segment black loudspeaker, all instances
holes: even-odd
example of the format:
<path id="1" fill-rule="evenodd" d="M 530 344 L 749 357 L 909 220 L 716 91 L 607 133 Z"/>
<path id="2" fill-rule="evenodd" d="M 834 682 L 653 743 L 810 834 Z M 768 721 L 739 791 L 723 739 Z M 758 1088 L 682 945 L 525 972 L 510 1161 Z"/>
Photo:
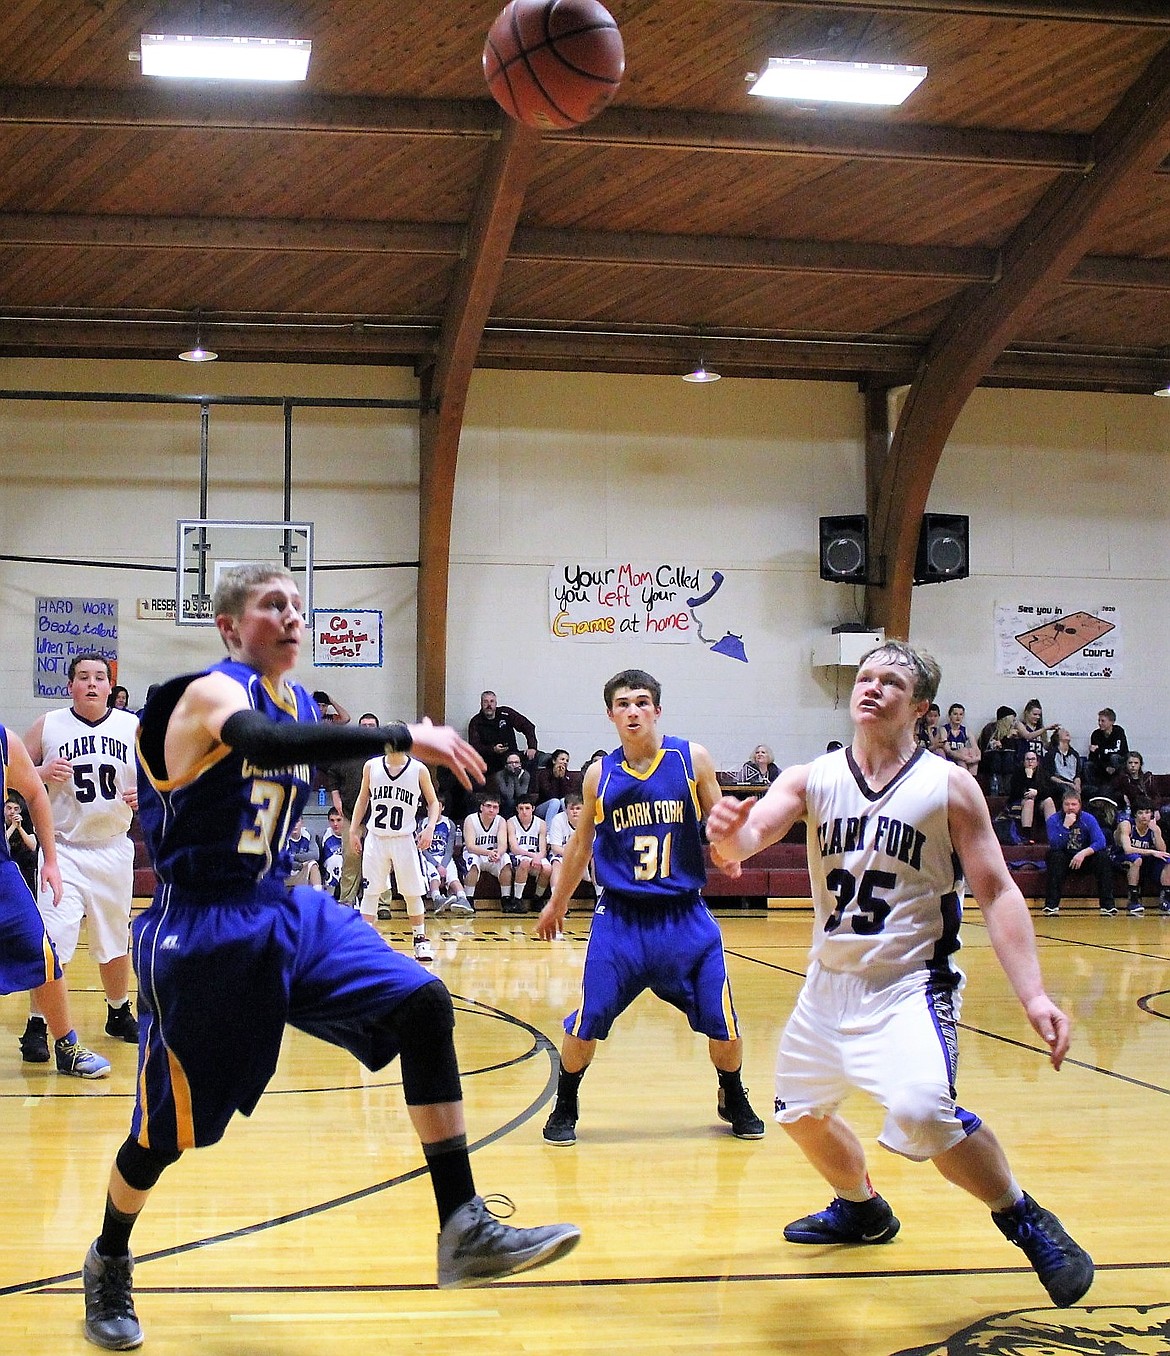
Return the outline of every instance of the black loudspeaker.
<path id="1" fill-rule="evenodd" d="M 969 517 L 964 515 L 925 514 L 922 520 L 914 570 L 914 584 L 944 582 L 969 577 Z"/>
<path id="2" fill-rule="evenodd" d="M 868 523 L 865 515 L 820 517 L 820 579 L 834 582 L 863 583 L 867 580 L 869 562 Z"/>

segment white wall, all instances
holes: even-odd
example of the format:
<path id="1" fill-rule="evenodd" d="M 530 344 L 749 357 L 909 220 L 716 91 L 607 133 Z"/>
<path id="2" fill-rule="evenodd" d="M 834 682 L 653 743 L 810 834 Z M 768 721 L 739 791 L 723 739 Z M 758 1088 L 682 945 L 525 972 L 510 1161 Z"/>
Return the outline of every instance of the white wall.
<path id="1" fill-rule="evenodd" d="M 564 744 L 576 762 L 612 739 L 600 696 L 605 678 L 624 666 L 646 667 L 663 681 L 664 727 L 708 744 L 719 766 L 737 767 L 761 738 L 788 764 L 847 734 L 848 673 L 811 667 L 811 645 L 837 622 L 859 620 L 860 590 L 818 580 L 818 517 L 864 510 L 861 397 L 850 385 L 725 381 L 692 387 L 673 379 L 483 371 L 472 382 L 460 457 L 453 525 L 447 719 L 464 724 L 487 686 L 535 720 L 545 749 Z M 928 509 L 970 514 L 974 579 L 915 589 L 912 639 L 933 649 L 944 665 L 943 704 L 962 699 L 976 729 L 1001 701 L 1018 707 L 1035 694 L 1083 747 L 1099 706 L 1112 705 L 1152 768 L 1170 770 L 1160 688 L 1166 666 L 1164 524 L 1170 497 L 1169 402 L 1139 398 L 987 390 L 973 396 L 943 456 Z M 0 552 L 171 564 L 176 520 L 198 515 L 198 408 L 0 402 Z M 418 456 L 415 412 L 295 410 L 293 517 L 316 523 L 317 564 L 416 558 Z M 712 632 L 743 635 L 748 664 L 695 645 L 566 643 L 550 636 L 546 585 L 556 560 L 683 560 L 725 573 L 725 586 L 703 615 Z M 148 683 L 218 657 L 215 633 L 133 619 L 136 596 L 167 592 L 167 576 L 0 563 L 0 718 L 20 731 L 52 703 L 33 699 L 33 600 L 38 593 L 118 597 L 121 611 L 121 679 L 140 700 Z M 414 397 L 415 380 L 403 369 L 9 361 L 0 362 L 0 388 Z M 1115 680 L 1027 682 L 993 673 L 992 607 L 1037 596 L 1067 607 L 1113 602 L 1122 609 L 1126 659 Z M 306 685 L 333 689 L 355 716 L 367 707 L 384 716 L 414 713 L 415 571 L 319 572 L 316 605 L 385 609 L 385 668 L 300 670 Z M 209 517 L 280 518 L 282 511 L 283 428 L 280 410 L 212 408 Z"/>

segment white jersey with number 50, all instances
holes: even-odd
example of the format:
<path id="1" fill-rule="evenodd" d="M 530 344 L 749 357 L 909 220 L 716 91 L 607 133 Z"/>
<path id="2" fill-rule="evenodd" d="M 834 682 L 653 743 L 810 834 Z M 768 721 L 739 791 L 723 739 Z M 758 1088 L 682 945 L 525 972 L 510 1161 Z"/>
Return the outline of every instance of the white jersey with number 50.
<path id="1" fill-rule="evenodd" d="M 963 888 L 959 863 L 951 842 L 948 821 L 949 762 L 920 749 L 881 790 L 870 789 L 847 748 L 817 758 L 809 765 L 806 792 L 809 863 L 816 917 L 810 956 L 831 971 L 872 973 L 879 984 L 922 967 L 953 973 L 950 957 L 958 950 Z"/>
<path id="2" fill-rule="evenodd" d="M 72 780 L 47 785 L 57 840 L 77 845 L 92 845 L 106 842 L 129 831 L 133 813 L 122 797 L 124 791 L 136 787 L 137 771 L 135 748 L 138 720 L 131 712 L 111 708 L 97 721 L 92 723 L 76 715 L 70 707 L 47 712 L 42 725 L 42 749 L 44 759 L 65 758 L 72 766 Z"/>

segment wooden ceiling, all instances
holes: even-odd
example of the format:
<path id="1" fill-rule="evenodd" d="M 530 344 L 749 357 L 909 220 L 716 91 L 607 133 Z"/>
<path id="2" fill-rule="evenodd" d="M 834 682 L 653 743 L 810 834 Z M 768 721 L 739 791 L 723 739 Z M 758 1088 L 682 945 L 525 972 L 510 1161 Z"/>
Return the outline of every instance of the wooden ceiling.
<path id="1" fill-rule="evenodd" d="M 215 0 L 179 5 L 129 0 L 10 0 L 0 11 L 0 355 L 172 357 L 200 332 L 223 359 L 410 364 L 425 374 L 457 334 L 478 366 L 681 374 L 700 357 L 725 376 L 843 379 L 872 390 L 909 383 L 942 354 L 965 382 L 1146 393 L 1170 381 L 1170 5 L 1163 0 L 888 0 L 864 5 L 825 0 L 611 0 L 626 46 L 627 74 L 614 104 L 584 130 L 542 135 L 524 156 L 507 157 L 506 120 L 484 88 L 479 53 L 499 0 Z M 144 78 L 133 60 L 140 33 L 200 25 L 312 38 L 308 85 L 296 90 L 164 85 Z M 744 76 L 783 54 L 925 64 L 930 76 L 900 110 L 790 108 L 749 98 Z M 497 265 L 468 279 L 468 262 L 487 253 Z"/>

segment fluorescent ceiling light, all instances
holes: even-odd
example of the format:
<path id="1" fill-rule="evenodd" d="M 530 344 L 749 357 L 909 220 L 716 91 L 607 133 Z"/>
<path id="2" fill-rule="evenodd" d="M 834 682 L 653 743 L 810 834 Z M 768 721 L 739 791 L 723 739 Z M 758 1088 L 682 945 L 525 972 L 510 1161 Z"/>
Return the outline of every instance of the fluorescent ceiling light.
<path id="1" fill-rule="evenodd" d="M 752 95 L 815 102 L 832 102 L 891 106 L 901 104 L 927 75 L 927 68 L 920 66 L 817 60 L 801 58 L 769 58 L 766 71 L 760 74 L 749 91 Z"/>
<path id="2" fill-rule="evenodd" d="M 155 35 L 143 33 L 141 37 L 141 62 L 143 74 L 152 76 L 205 79 L 260 81 L 302 81 L 306 79 L 312 41 L 299 39 L 214 36 Z"/>

